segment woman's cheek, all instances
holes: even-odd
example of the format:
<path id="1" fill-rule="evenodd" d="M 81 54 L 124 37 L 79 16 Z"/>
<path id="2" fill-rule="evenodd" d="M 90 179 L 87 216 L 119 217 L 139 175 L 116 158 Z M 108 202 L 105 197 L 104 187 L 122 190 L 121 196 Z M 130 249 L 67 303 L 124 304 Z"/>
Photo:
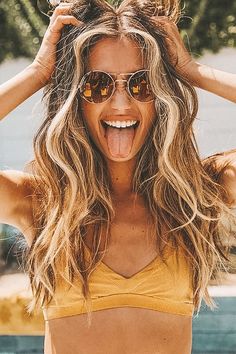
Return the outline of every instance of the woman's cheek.
<path id="1" fill-rule="evenodd" d="M 84 102 L 86 103 L 82 103 L 81 106 L 83 117 L 84 123 L 87 128 L 89 134 L 95 143 L 98 143 L 98 136 L 100 132 L 100 119 L 102 112 L 102 111 L 101 107 L 95 104 L 90 103 Z"/>
<path id="2" fill-rule="evenodd" d="M 143 104 L 141 105 L 143 106 L 139 107 L 141 114 L 144 125 L 147 129 L 151 126 L 156 116 L 156 111 L 154 102 L 149 103 L 151 104 Z"/>

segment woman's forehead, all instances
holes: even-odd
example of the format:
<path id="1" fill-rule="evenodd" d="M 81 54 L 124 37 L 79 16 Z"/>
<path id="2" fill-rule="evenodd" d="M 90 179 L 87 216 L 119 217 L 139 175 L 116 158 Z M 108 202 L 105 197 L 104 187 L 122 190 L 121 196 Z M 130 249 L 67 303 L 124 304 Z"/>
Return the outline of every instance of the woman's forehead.
<path id="1" fill-rule="evenodd" d="M 142 50 L 137 42 L 126 37 L 120 38 L 106 38 L 102 39 L 93 46 L 90 51 L 88 58 L 87 69 L 90 70 L 98 70 L 115 73 L 119 73 L 134 72 L 144 68 L 144 61 L 143 54 Z"/>

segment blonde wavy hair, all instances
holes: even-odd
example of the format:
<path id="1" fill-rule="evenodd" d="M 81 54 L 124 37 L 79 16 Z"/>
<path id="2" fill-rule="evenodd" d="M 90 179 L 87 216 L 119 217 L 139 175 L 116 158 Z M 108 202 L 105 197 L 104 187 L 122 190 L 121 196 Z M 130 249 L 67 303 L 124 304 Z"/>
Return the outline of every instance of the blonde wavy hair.
<path id="1" fill-rule="evenodd" d="M 73 280 L 77 277 L 81 280 L 84 298 L 89 299 L 89 276 L 106 250 L 99 251 L 102 233 L 105 228 L 106 246 L 110 238 L 110 226 L 114 216 L 113 202 L 110 194 L 111 184 L 105 158 L 90 138 L 82 114 L 78 92 L 78 83 L 86 71 L 86 63 L 91 49 L 96 43 L 106 37 L 117 38 L 124 36 L 136 42 L 142 50 L 146 66 L 149 72 L 152 89 L 155 95 L 156 120 L 138 154 L 133 180 L 133 192 L 143 197 L 151 216 L 156 236 L 157 247 L 163 257 L 161 245 L 173 244 L 183 250 L 190 261 L 193 276 L 192 281 L 195 308 L 198 312 L 203 298 L 209 306 L 214 307 L 214 303 L 207 291 L 209 280 L 228 264 L 227 251 L 221 240 L 221 236 L 226 237 L 220 226 L 220 215 L 228 210 L 222 201 L 220 187 L 205 171 L 200 159 L 193 131 L 193 125 L 198 109 L 198 103 L 195 90 L 189 82 L 178 74 L 171 63 L 165 43 L 167 34 L 157 23 L 158 16 L 166 16 L 174 22 L 178 21 L 180 14 L 178 1 L 127 0 L 114 7 L 102 0 L 73 0 L 72 14 L 85 24 L 81 27 L 65 26 L 58 46 L 56 67 L 53 75 L 45 90 L 44 99 L 46 106 L 45 118 L 34 138 L 34 151 L 35 157 L 31 165 L 35 177 L 34 190 L 35 202 L 34 217 L 37 234 L 28 252 L 27 265 L 34 296 L 29 306 L 29 312 L 38 306 L 48 305 L 55 295 L 58 274 L 74 287 Z M 89 227 L 93 230 L 92 260 L 90 265 L 86 263 L 84 238 Z M 57 266 L 61 258 L 66 266 L 62 269 Z"/>

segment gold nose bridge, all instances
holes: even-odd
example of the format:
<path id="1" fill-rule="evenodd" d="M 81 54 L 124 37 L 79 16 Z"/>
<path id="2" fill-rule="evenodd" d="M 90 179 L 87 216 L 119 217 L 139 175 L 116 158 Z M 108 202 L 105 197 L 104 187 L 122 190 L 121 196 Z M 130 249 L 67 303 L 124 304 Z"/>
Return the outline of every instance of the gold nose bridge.
<path id="1" fill-rule="evenodd" d="M 115 81 L 114 79 L 114 85 L 116 90 L 117 88 L 117 83 L 121 83 L 121 87 L 125 89 L 127 88 L 128 79 L 116 79 Z"/>

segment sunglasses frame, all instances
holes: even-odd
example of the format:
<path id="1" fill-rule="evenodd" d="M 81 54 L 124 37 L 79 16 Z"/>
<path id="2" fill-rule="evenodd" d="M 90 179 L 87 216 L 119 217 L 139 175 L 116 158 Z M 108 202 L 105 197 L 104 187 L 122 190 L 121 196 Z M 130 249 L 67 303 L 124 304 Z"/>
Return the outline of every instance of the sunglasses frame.
<path id="1" fill-rule="evenodd" d="M 108 73 L 104 71 L 100 70 L 92 70 L 84 74 L 84 75 L 80 81 L 78 88 L 80 96 L 86 101 L 92 104 L 101 104 L 108 101 L 110 99 L 111 99 L 116 89 L 116 82 L 126 82 L 126 88 L 125 88 L 128 93 L 130 97 L 136 101 L 144 103 L 149 103 L 155 100 L 155 97 L 152 99 L 148 101 L 142 101 L 137 99 L 132 95 L 130 91 L 129 86 L 130 81 L 134 75 L 140 72 L 148 72 L 150 71 L 146 69 L 142 69 L 132 73 Z M 105 101 L 99 102 L 95 103 L 97 102 L 90 101 L 84 97 L 80 91 L 81 88 L 87 76 L 93 72 L 100 72 L 105 74 L 108 75 L 113 83 L 113 89 L 111 94 Z M 111 75 L 118 76 L 118 75 L 127 76 L 131 76 L 127 79 L 116 79 L 115 81 Z"/>

